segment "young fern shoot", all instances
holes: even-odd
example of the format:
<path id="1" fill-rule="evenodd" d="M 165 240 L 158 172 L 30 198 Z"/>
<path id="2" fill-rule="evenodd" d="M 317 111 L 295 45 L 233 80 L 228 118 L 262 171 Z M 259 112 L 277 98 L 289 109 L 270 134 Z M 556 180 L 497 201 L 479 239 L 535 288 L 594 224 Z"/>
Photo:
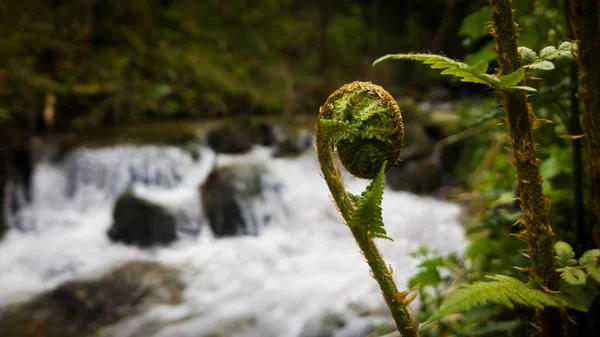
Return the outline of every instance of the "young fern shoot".
<path id="1" fill-rule="evenodd" d="M 381 201 L 384 190 L 384 174 L 397 160 L 402 149 L 404 132 L 400 109 L 389 93 L 379 86 L 366 82 L 354 82 L 343 86 L 332 94 L 320 109 L 318 121 L 316 125 L 316 149 L 321 169 L 335 203 L 366 259 L 373 276 L 380 286 L 384 298 L 400 332 L 405 337 L 418 337 L 418 329 L 408 306 L 418 294 L 413 290 L 399 291 L 394 281 L 391 271 L 374 242 L 376 238 L 392 239 L 387 236 L 382 219 Z M 373 179 L 362 195 L 354 195 L 346 191 L 341 172 L 333 163 L 333 154 L 336 149 L 341 162 L 350 173 L 360 178 Z"/>

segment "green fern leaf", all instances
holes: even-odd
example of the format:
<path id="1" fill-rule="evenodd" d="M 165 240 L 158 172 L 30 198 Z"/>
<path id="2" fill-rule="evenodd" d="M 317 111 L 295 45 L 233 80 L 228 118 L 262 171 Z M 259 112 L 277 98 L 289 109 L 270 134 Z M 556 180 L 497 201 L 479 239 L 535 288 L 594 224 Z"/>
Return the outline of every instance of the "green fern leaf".
<path id="1" fill-rule="evenodd" d="M 575 285 L 582 285 L 586 283 L 587 277 L 586 273 L 582 270 L 575 267 L 567 267 L 563 268 L 559 268 L 555 270 L 560 272 L 561 278 L 570 284 Z"/>
<path id="2" fill-rule="evenodd" d="M 524 47 L 519 47 L 518 50 L 520 54 L 521 58 L 521 63 L 524 67 L 533 63 L 538 59 L 538 55 L 532 50 L 530 48 Z"/>
<path id="3" fill-rule="evenodd" d="M 593 249 L 585 252 L 582 256 L 579 261 L 579 265 L 585 269 L 589 276 L 597 282 L 600 282 L 600 266 L 598 260 L 600 257 L 600 249 Z"/>
<path id="4" fill-rule="evenodd" d="M 378 175 L 369 185 L 356 202 L 356 209 L 351 215 L 349 222 L 349 226 L 360 228 L 367 231 L 368 236 L 387 239 L 393 241 L 393 239 L 387 236 L 382 217 L 382 212 L 381 203 L 385 186 L 385 181 L 384 179 L 386 162 L 385 161 Z"/>
<path id="5" fill-rule="evenodd" d="M 484 84 L 495 89 L 516 89 L 520 90 L 537 91 L 530 87 L 514 86 L 521 81 L 525 74 L 523 68 L 512 73 L 500 78 L 486 73 L 488 66 L 487 61 L 481 61 L 473 66 L 439 55 L 433 54 L 389 54 L 378 59 L 373 62 L 373 66 L 388 59 L 407 60 L 413 60 L 420 61 L 434 69 L 446 69 L 441 72 L 442 75 L 452 75 L 458 77 L 464 82 L 470 82 Z"/>
<path id="6" fill-rule="evenodd" d="M 572 51 L 576 48 L 576 44 L 569 42 L 563 42 L 557 48 L 553 46 L 549 46 L 542 49 L 539 54 L 540 58 L 544 60 L 560 61 L 569 60 L 573 60 L 573 55 Z"/>
<path id="7" fill-rule="evenodd" d="M 575 266 L 578 262 L 573 258 L 575 258 L 575 254 L 572 248 L 569 244 L 565 242 L 560 241 L 555 243 L 554 247 L 555 253 L 556 263 L 559 268 L 567 267 L 571 266 Z"/>
<path id="8" fill-rule="evenodd" d="M 569 307 L 581 311 L 588 311 L 585 307 L 565 297 L 555 294 L 550 294 L 538 289 L 534 289 L 529 285 L 509 276 L 501 275 L 486 276 L 493 281 L 487 282 L 479 282 L 465 285 L 459 290 L 447 298 L 440 307 L 427 321 L 430 322 L 438 320 L 446 316 L 471 309 L 476 306 L 493 303 L 503 305 L 512 309 L 516 305 L 520 305 L 540 309 L 547 306 L 556 307 Z"/>
<path id="9" fill-rule="evenodd" d="M 553 63 L 547 60 L 540 60 L 535 62 L 528 65 L 524 66 L 524 68 L 538 70 L 553 70 L 555 67 Z"/>
<path id="10" fill-rule="evenodd" d="M 590 266 L 585 269 L 590 277 L 597 282 L 600 282 L 600 267 L 596 266 Z"/>
<path id="11" fill-rule="evenodd" d="M 556 67 L 552 61 L 558 61 L 573 60 L 573 55 L 572 50 L 574 50 L 577 45 L 570 42 L 563 42 L 558 47 L 548 46 L 539 51 L 539 56 L 532 50 L 526 47 L 519 47 L 519 51 L 521 55 L 521 60 L 524 68 L 538 70 L 552 70 Z"/>
<path id="12" fill-rule="evenodd" d="M 586 267 L 596 265 L 598 261 L 597 261 L 600 256 L 600 249 L 593 249 L 585 252 L 579 260 L 579 265 L 582 267 Z"/>
<path id="13" fill-rule="evenodd" d="M 489 66 L 488 62 L 484 61 L 480 61 L 471 67 L 472 70 L 477 73 L 482 74 L 486 73 L 488 69 Z"/>
<path id="14" fill-rule="evenodd" d="M 521 82 L 521 81 L 525 75 L 525 70 L 521 68 L 507 75 L 500 78 L 500 81 L 499 85 L 501 88 L 505 88 L 513 86 Z"/>

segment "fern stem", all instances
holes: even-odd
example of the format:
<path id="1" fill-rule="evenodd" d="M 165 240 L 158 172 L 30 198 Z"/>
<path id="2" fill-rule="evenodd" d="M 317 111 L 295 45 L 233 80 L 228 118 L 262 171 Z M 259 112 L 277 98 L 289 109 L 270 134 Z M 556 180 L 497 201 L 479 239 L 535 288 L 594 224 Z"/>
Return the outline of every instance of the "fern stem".
<path id="1" fill-rule="evenodd" d="M 416 324 L 408 307 L 411 300 L 409 291 L 400 292 L 397 287 L 390 271 L 381 253 L 378 249 L 372 238 L 368 236 L 368 232 L 360 230 L 358 227 L 350 227 L 351 232 L 363 254 L 372 272 L 372 275 L 378 283 L 385 301 L 389 308 L 393 318 L 399 331 L 403 337 L 417 337 L 419 336 Z M 333 146 L 329 145 L 326 136 L 317 123 L 316 129 L 316 150 L 322 173 L 337 207 L 346 222 L 350 222 L 350 217 L 355 207 L 349 195 L 345 190 L 345 185 L 340 170 L 334 166 L 332 155 L 333 151 Z"/>
<path id="2" fill-rule="evenodd" d="M 579 99 L 584 103 L 584 126 L 588 153 L 589 167 L 589 172 L 592 188 L 591 207 L 595 215 L 595 222 L 592 234 L 596 244 L 600 249 L 600 21 L 600 3 L 595 0 L 572 0 L 572 7 L 575 18 L 572 22 L 573 29 L 578 45 L 578 55 L 577 59 L 580 69 L 580 90 L 578 94 Z"/>
<path id="3" fill-rule="evenodd" d="M 528 103 L 525 92 L 514 90 L 503 90 L 498 92 L 510 129 L 510 136 L 523 216 L 520 221 L 526 229 L 520 236 L 528 245 L 528 255 L 531 261 L 530 272 L 530 278 L 540 277 L 543 286 L 551 290 L 557 290 L 559 285 L 558 275 L 555 271 L 554 247 L 554 234 L 550 225 L 549 212 L 550 202 L 543 192 L 543 179 L 540 174 L 539 169 L 540 162 L 536 155 L 536 145 L 533 134 L 537 119 Z M 509 74 L 520 68 L 520 56 L 518 50 L 518 37 L 510 0 L 489 0 L 492 12 L 493 35 L 497 43 L 495 49 L 498 55 L 498 60 L 501 74 Z M 545 337 L 564 336 L 566 324 L 564 318 L 559 309 L 547 308 L 537 311 L 537 318 L 541 336 Z"/>

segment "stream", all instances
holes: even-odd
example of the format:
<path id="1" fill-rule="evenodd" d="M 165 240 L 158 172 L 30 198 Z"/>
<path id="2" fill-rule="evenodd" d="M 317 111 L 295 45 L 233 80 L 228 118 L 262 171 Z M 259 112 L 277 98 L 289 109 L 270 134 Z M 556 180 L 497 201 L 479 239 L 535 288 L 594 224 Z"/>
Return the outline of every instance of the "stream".
<path id="1" fill-rule="evenodd" d="M 100 335 L 115 337 L 260 337 L 343 337 L 366 336 L 378 322 L 391 323 L 376 283 L 370 276 L 368 267 L 331 201 L 313 151 L 294 158 L 272 158 L 270 148 L 257 146 L 249 153 L 241 155 L 218 155 L 198 143 L 187 147 L 163 146 L 119 146 L 96 148 L 79 148 L 67 154 L 59 161 L 42 161 L 35 167 L 30 195 L 16 186 L 7 186 L 4 209 L 10 229 L 0 243 L 0 306 L 25 300 L 38 293 L 51 290 L 65 281 L 99 276 L 130 260 L 149 260 L 180 267 L 185 285 L 184 300 L 176 305 L 158 305 L 103 329 Z M 415 274 L 418 261 L 408 255 L 423 244 L 444 254 L 463 251 L 466 242 L 461 222 L 461 208 L 455 204 L 408 193 L 385 190 L 383 202 L 383 216 L 388 234 L 394 241 L 376 240 L 383 254 L 392 267 L 400 287 L 405 289 L 408 278 Z M 262 198 L 242 202 L 244 218 L 251 217 L 259 235 L 215 238 L 204 215 L 198 191 L 214 165 L 260 165 L 266 169 Z M 111 242 L 106 234 L 112 222 L 112 211 L 117 197 L 128 191 L 167 207 L 178 215 L 178 241 L 166 247 L 142 248 Z M 350 192 L 360 193 L 369 182 L 345 175 Z M 327 325 L 335 324 L 335 329 L 323 329 Z"/>

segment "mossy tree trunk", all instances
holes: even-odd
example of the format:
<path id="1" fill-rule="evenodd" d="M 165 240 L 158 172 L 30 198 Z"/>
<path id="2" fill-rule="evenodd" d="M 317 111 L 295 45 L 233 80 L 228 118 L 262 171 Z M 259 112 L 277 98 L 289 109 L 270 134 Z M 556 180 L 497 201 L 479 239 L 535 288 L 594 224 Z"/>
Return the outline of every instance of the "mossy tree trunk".
<path id="1" fill-rule="evenodd" d="M 526 93 L 521 90 L 510 90 L 500 92 L 499 97 L 506 115 L 506 120 L 509 125 L 513 159 L 516 172 L 523 215 L 519 222 L 526 228 L 519 236 L 528 244 L 527 254 L 531 261 L 531 265 L 528 269 L 531 280 L 539 276 L 543 287 L 552 290 L 557 290 L 559 285 L 558 275 L 555 271 L 554 250 L 554 234 L 551 227 L 549 214 L 550 202 L 543 192 L 543 179 L 540 174 L 539 169 L 540 162 L 536 155 L 536 145 L 533 133 L 538 121 L 531 107 L 527 101 Z M 514 21 L 513 11 L 511 7 L 511 0 L 490 0 L 492 13 L 493 35 L 497 43 L 495 50 L 497 52 L 501 75 L 506 75 L 518 70 L 521 66 L 518 44 L 517 25 Z M 566 322 L 561 312 L 553 307 L 537 311 L 537 325 L 541 336 L 548 337 L 565 335 Z"/>

